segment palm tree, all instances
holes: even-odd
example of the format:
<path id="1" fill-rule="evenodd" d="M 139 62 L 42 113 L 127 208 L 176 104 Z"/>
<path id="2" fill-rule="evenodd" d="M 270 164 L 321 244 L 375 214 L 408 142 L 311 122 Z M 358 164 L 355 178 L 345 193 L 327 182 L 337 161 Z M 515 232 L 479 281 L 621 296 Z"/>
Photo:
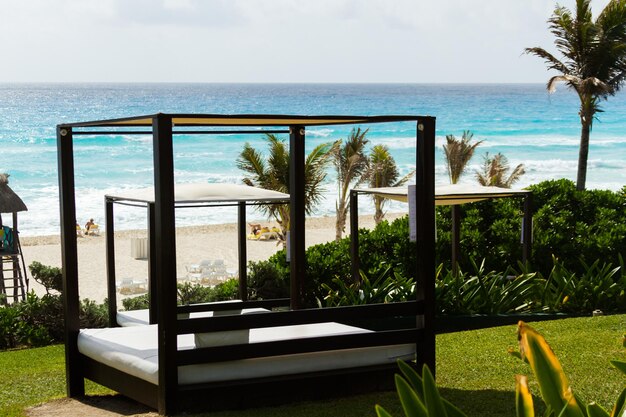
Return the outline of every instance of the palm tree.
<path id="1" fill-rule="evenodd" d="M 289 194 L 289 168 L 290 164 L 289 151 L 285 141 L 272 134 L 265 134 L 269 147 L 269 155 L 267 159 L 247 142 L 237 160 L 237 167 L 249 175 L 243 178 L 244 183 L 250 186 L 256 186 Z M 335 145 L 331 143 L 324 143 L 315 147 L 307 157 L 305 161 L 305 210 L 307 214 L 311 214 L 315 206 L 320 202 L 323 197 L 322 183 L 326 176 L 326 167 L 330 161 L 330 157 Z M 284 204 L 279 204 L 259 207 L 270 217 L 274 217 L 281 227 L 283 236 L 285 237 L 290 225 L 290 215 L 289 206 Z"/>
<path id="2" fill-rule="evenodd" d="M 456 184 L 462 175 L 468 163 L 472 157 L 477 146 L 481 144 L 483 140 L 470 144 L 474 134 L 468 130 L 464 131 L 460 140 L 453 135 L 446 135 L 447 144 L 443 146 L 445 159 L 447 164 L 447 170 L 451 184 Z"/>
<path id="3" fill-rule="evenodd" d="M 349 205 L 349 188 L 352 186 L 357 187 L 364 179 L 364 174 L 368 165 L 368 159 L 365 153 L 365 147 L 368 142 L 366 135 L 368 130 L 363 131 L 359 128 L 353 129 L 344 143 L 339 141 L 333 153 L 333 161 L 337 174 L 337 183 L 339 190 L 339 197 L 336 204 L 336 241 L 341 240 L 345 227 Z"/>
<path id="4" fill-rule="evenodd" d="M 556 37 L 555 44 L 557 49 L 563 56 L 562 61 L 541 47 L 526 48 L 525 52 L 543 58 L 548 65 L 548 70 L 557 70 L 560 74 L 550 78 L 547 84 L 548 91 L 553 93 L 558 82 L 563 82 L 578 93 L 580 101 L 581 136 L 577 177 L 577 189 L 582 191 L 585 187 L 590 133 L 594 117 L 600 111 L 599 102 L 616 93 L 623 86 L 626 76 L 626 0 L 611 0 L 593 22 L 590 6 L 590 0 L 576 0 L 576 16 L 567 8 L 557 5 L 552 16 L 548 21 L 550 30 Z"/>
<path id="5" fill-rule="evenodd" d="M 415 171 L 413 171 L 401 178 L 395 161 L 391 155 L 387 146 L 383 145 L 375 145 L 371 150 L 369 158 L 369 166 L 366 172 L 365 177 L 368 182 L 370 187 L 376 188 L 381 187 L 394 187 L 406 184 Z M 374 219 L 376 224 L 380 223 L 384 217 L 384 213 L 383 209 L 387 199 L 373 194 L 375 209 Z"/>
<path id="6" fill-rule="evenodd" d="M 476 171 L 476 177 L 479 183 L 484 186 L 494 186 L 506 188 L 511 188 L 512 185 L 519 180 L 521 176 L 525 173 L 524 165 L 522 164 L 517 165 L 506 180 L 505 178 L 510 168 L 507 157 L 499 153 L 490 158 L 488 153 L 486 153 L 483 159 L 483 165 L 480 171 Z"/>

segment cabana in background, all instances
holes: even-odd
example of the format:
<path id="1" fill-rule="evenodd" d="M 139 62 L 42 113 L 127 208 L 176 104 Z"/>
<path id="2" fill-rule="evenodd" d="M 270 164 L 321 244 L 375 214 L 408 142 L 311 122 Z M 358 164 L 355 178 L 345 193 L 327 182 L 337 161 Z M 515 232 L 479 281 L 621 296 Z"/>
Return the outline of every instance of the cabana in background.
<path id="1" fill-rule="evenodd" d="M 524 199 L 523 217 L 521 230 L 522 262 L 526 263 L 530 256 L 532 243 L 532 192 L 525 190 L 519 190 L 490 186 L 483 186 L 475 184 L 449 184 L 435 186 L 435 205 L 452 205 L 451 234 L 451 263 L 454 274 L 458 272 L 458 259 L 460 244 L 460 212 L 456 207 L 460 205 L 490 199 L 520 197 Z M 369 195 L 382 197 L 397 201 L 408 203 L 409 186 L 399 187 L 359 188 L 350 190 L 350 231 L 358 230 L 358 195 Z M 359 275 L 359 246 L 358 233 L 351 233 L 352 276 L 354 281 L 358 283 Z"/>
<path id="2" fill-rule="evenodd" d="M 232 406 L 251 404 L 270 398 L 277 402 L 327 394 L 333 395 L 392 386 L 397 366 L 394 359 L 371 363 L 346 365 L 341 361 L 322 370 L 316 368 L 318 354 L 343 354 L 352 359 L 355 352 L 388 351 L 392 347 L 414 346 L 416 365 L 427 364 L 434 372 L 435 356 L 434 167 L 435 118 L 427 116 L 323 116 L 158 114 L 100 121 L 62 124 L 57 126 L 58 161 L 60 192 L 62 257 L 65 322 L 67 396 L 72 397 L 84 395 L 84 377 L 159 409 L 160 414 L 169 414 L 185 408 L 213 408 L 225 404 Z M 411 302 L 318 309 L 303 309 L 303 291 L 305 287 L 305 213 L 304 188 L 305 134 L 308 126 L 353 125 L 392 122 L 416 123 L 416 143 L 417 299 Z M 177 307 L 176 271 L 174 158 L 172 138 L 176 135 L 208 135 L 221 133 L 241 134 L 288 133 L 290 152 L 290 295 L 288 311 L 269 311 L 265 313 L 187 318 L 178 318 L 178 313 L 263 307 L 263 301 Z M 153 299 L 158 305 L 155 325 L 148 326 L 107 329 L 97 332 L 81 331 L 79 323 L 79 300 L 73 142 L 76 135 L 121 135 L 148 134 L 152 136 L 154 167 L 154 199 L 150 259 Z M 153 376 L 145 376 L 91 356 L 79 349 L 79 342 L 84 346 L 99 333 L 118 334 L 117 338 L 99 346 L 106 358 L 114 360 L 118 352 L 126 361 L 128 352 L 111 351 L 146 333 L 145 339 L 154 338 Z M 238 364 L 302 356 L 314 368 L 275 375 L 255 375 L 244 368 L 243 373 L 229 378 L 188 381 L 184 371 L 196 365 L 202 369 L 201 376 L 214 376 L 206 365 Z M 250 342 L 260 334 L 273 336 L 253 343 L 240 342 L 204 347 L 185 345 L 186 337 L 233 331 L 249 332 Z M 335 328 L 340 330 L 299 336 L 299 330 Z M 273 337 L 275 333 L 287 329 L 296 329 L 289 338 Z M 408 324 L 398 317 L 412 317 Z M 368 319 L 379 324 L 366 327 Z M 269 299 L 267 307 L 277 305 Z"/>

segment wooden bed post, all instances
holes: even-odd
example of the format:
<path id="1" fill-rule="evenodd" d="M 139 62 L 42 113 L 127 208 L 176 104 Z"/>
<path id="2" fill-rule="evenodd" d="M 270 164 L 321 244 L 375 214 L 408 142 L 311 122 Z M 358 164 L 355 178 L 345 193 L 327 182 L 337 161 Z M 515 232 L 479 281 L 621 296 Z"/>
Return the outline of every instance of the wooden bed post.
<path id="1" fill-rule="evenodd" d="M 148 281 L 149 315 L 149 324 L 156 324 L 158 321 L 158 287 L 156 273 L 157 268 L 155 264 L 156 245 L 155 240 L 155 204 L 149 202 L 147 205 L 148 227 Z"/>
<path id="2" fill-rule="evenodd" d="M 77 340 L 80 328 L 79 313 L 80 305 L 78 283 L 78 272 L 75 195 L 73 144 L 72 128 L 59 125 L 57 129 L 57 141 L 61 224 L 61 250 L 63 281 L 65 332 L 66 391 L 68 397 L 84 396 L 84 377 L 82 371 L 80 356 L 77 345 Z"/>
<path id="3" fill-rule="evenodd" d="M 290 200 L 290 237 L 289 242 L 290 248 L 290 270 L 291 308 L 295 310 L 303 307 L 304 284 L 306 280 L 305 273 L 305 195 L 304 189 L 305 187 L 304 168 L 305 158 L 305 130 L 304 126 L 294 125 L 290 127 L 290 167 L 289 178 L 290 184 L 289 188 Z"/>
<path id="4" fill-rule="evenodd" d="M 351 245 L 350 247 L 352 263 L 351 267 L 352 275 L 352 279 L 354 283 L 360 282 L 360 268 L 359 247 L 358 224 L 358 193 L 354 190 L 350 190 L 350 241 Z"/>
<path id="5" fill-rule="evenodd" d="M 108 309 L 109 327 L 117 327 L 117 310 L 116 287 L 115 253 L 114 232 L 114 218 L 113 201 L 105 197 L 106 247 L 106 260 L 107 282 Z"/>
<path id="6" fill-rule="evenodd" d="M 159 367 L 158 384 L 158 410 L 160 414 L 171 414 L 176 412 L 177 408 L 178 387 L 177 352 L 177 327 L 176 302 L 177 298 L 176 277 L 175 215 L 174 204 L 174 172 L 172 126 L 172 117 L 165 114 L 157 114 L 153 119 L 154 175 L 155 182 L 155 251 L 155 271 L 157 283 L 158 313 L 158 361 Z"/>
<path id="7" fill-rule="evenodd" d="M 246 218 L 246 202 L 238 202 L 238 264 L 239 286 L 239 296 L 242 301 L 247 301 L 247 249 Z"/>
<path id="8" fill-rule="evenodd" d="M 435 372 L 435 315 L 436 311 L 435 290 L 435 194 L 434 178 L 435 168 L 434 162 L 435 148 L 435 117 L 430 117 L 418 119 L 417 128 L 416 183 L 417 249 L 417 301 L 424 301 L 424 311 L 423 316 L 418 316 L 418 327 L 423 328 L 423 337 L 416 343 L 416 356 L 418 369 L 422 369 L 422 364 L 427 364 L 434 376 Z"/>

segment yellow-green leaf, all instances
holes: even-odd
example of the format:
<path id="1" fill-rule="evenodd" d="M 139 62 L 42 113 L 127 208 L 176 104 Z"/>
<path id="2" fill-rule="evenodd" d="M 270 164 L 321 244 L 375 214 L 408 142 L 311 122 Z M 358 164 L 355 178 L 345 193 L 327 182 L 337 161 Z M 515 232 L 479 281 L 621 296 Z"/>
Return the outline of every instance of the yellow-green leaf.
<path id="1" fill-rule="evenodd" d="M 424 399 L 428 415 L 432 417 L 445 417 L 447 416 L 442 399 L 439 393 L 432 375 L 430 371 L 425 364 L 422 371 L 423 389 Z"/>
<path id="2" fill-rule="evenodd" d="M 623 417 L 626 413 L 626 389 L 624 389 L 621 393 L 612 411 L 611 416 L 612 417 Z"/>
<path id="3" fill-rule="evenodd" d="M 621 371 L 622 373 L 626 374 L 626 362 L 622 361 L 613 360 L 609 361 L 612 363 L 614 367 Z"/>
<path id="4" fill-rule="evenodd" d="M 401 360 L 398 360 L 398 364 L 401 371 L 406 380 L 407 380 L 419 396 L 423 400 L 422 394 L 423 392 L 423 384 L 422 379 L 419 375 L 415 369 L 405 362 Z"/>
<path id="5" fill-rule="evenodd" d="M 534 407 L 532 399 L 527 383 L 527 377 L 523 375 L 516 375 L 516 413 L 517 417 L 534 417 Z"/>
<path id="6" fill-rule="evenodd" d="M 425 406 L 405 379 L 398 375 L 395 375 L 395 381 L 398 395 L 405 413 L 406 417 L 428 417 L 428 413 Z"/>
<path id="7" fill-rule="evenodd" d="M 378 417 L 392 417 L 384 408 L 377 404 L 376 406 L 375 404 L 375 410 L 377 414 Z"/>
<path id="8" fill-rule="evenodd" d="M 543 400 L 552 410 L 563 410 L 562 416 L 575 417 L 584 417 L 584 414 L 573 395 L 568 381 L 556 356 L 544 338 L 532 328 L 522 321 L 518 322 L 518 336 L 520 347 L 520 351 L 523 358 L 527 359 L 530 366 L 539 384 Z"/>
<path id="9" fill-rule="evenodd" d="M 594 402 L 593 402 L 587 405 L 587 412 L 589 417 L 610 417 L 608 412 L 605 410 L 600 406 Z"/>

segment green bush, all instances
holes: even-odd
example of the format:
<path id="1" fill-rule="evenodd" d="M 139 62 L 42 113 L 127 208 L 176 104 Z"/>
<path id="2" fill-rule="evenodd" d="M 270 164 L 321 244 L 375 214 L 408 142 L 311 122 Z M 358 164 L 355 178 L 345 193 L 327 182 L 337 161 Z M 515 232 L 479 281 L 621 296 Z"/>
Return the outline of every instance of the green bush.
<path id="1" fill-rule="evenodd" d="M 230 279 L 213 287 L 206 287 L 199 284 L 185 283 L 181 283 L 177 284 L 177 305 L 183 305 L 230 300 L 237 298 L 238 292 L 238 279 Z M 145 309 L 149 308 L 149 302 L 148 293 L 143 295 L 122 299 L 122 305 L 126 311 Z"/>
<path id="2" fill-rule="evenodd" d="M 333 280 L 332 285 L 322 283 L 322 290 L 327 293 L 323 298 L 318 300 L 318 307 L 330 307 L 380 303 L 399 302 L 413 300 L 415 299 L 415 283 L 413 279 L 402 277 L 399 273 L 391 274 L 391 267 L 387 267 L 379 276 L 372 280 L 369 279 L 366 274 L 361 271 L 361 281 L 357 283 L 347 283 L 343 280 L 337 277 Z"/>
<path id="3" fill-rule="evenodd" d="M 25 300 L 8 305 L 0 307 L 0 349 L 14 348 L 26 346 L 31 347 L 37 347 L 62 342 L 64 337 L 64 327 L 63 300 L 62 295 L 47 294 L 39 298 L 34 292 L 29 292 Z M 79 319 L 82 327 L 99 328 L 105 327 L 108 323 L 107 308 L 107 303 L 98 304 L 93 301 L 86 299 L 81 302 Z"/>
<path id="4" fill-rule="evenodd" d="M 34 261 L 28 266 L 32 277 L 46 289 L 46 293 L 49 293 L 51 289 L 58 292 L 62 292 L 62 270 L 57 267 L 52 267 L 44 265 L 37 261 Z"/>

